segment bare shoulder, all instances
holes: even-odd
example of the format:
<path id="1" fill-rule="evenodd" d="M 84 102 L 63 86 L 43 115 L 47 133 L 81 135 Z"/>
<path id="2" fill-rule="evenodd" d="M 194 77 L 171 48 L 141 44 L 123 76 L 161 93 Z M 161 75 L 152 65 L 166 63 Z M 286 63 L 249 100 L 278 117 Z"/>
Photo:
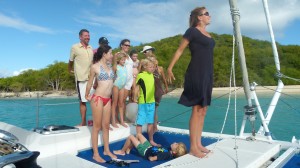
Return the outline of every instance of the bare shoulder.
<path id="1" fill-rule="evenodd" d="M 100 68 L 100 64 L 98 63 L 94 64 L 91 65 L 91 70 L 95 72 L 98 72 L 96 71 Z"/>

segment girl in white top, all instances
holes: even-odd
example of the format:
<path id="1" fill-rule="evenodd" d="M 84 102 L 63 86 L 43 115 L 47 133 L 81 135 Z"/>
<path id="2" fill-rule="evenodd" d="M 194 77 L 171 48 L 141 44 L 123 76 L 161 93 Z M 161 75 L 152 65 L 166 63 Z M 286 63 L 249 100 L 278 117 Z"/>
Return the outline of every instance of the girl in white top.
<path id="1" fill-rule="evenodd" d="M 127 56 L 126 60 L 125 61 L 125 66 L 127 70 L 127 79 L 124 88 L 119 91 L 118 99 L 118 103 L 120 120 L 120 124 L 125 127 L 129 127 L 125 124 L 124 120 L 125 112 L 125 102 L 133 83 L 133 62 L 129 55 L 128 54 L 130 47 L 130 40 L 126 39 L 123 39 L 120 43 L 121 52 L 126 54 Z M 117 58 L 118 54 L 117 52 L 114 56 L 114 66 L 118 65 L 117 64 Z"/>

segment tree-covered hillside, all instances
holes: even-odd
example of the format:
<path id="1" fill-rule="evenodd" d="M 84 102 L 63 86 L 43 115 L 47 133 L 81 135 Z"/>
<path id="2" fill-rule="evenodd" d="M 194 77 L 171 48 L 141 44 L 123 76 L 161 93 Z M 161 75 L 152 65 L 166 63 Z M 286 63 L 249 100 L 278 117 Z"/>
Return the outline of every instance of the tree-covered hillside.
<path id="1" fill-rule="evenodd" d="M 75 90 L 74 77 L 68 73 L 67 61 L 70 56 L 66 55 L 66 62 L 60 62 L 54 61 L 54 63 L 40 70 L 28 70 L 17 76 L 4 78 L 0 78 L 0 91 L 12 91 L 16 92 L 25 91 L 33 91 L 37 90 L 44 91 Z M 255 40 L 247 37 L 243 37 L 244 46 L 250 83 L 254 81 L 261 85 L 276 85 L 277 81 L 275 77 L 276 72 L 272 50 L 270 42 L 266 41 Z M 229 82 L 232 54 L 232 35 L 220 35 L 211 33 L 216 43 L 214 54 L 214 87 L 224 87 L 229 86 Z M 281 74 L 295 78 L 300 78 L 300 46 L 288 45 L 290 46 L 285 46 L 277 44 L 281 65 Z M 131 47 L 131 48 L 141 52 L 143 45 L 150 45 L 156 49 L 155 54 L 156 55 L 160 65 L 167 69 L 168 65 L 181 41 L 182 35 L 179 35 L 163 39 L 154 42 Z M 173 85 L 176 87 L 182 87 L 184 82 L 184 74 L 190 60 L 190 54 L 188 49 L 186 49 L 178 62 L 175 66 L 173 70 L 176 80 Z M 237 85 L 242 86 L 242 80 L 237 52 L 235 50 L 235 64 Z M 283 82 L 287 85 L 300 84 L 292 80 L 283 79 Z M 143 59 L 143 54 L 139 53 L 139 59 Z M 117 48 L 113 52 L 117 52 Z"/>

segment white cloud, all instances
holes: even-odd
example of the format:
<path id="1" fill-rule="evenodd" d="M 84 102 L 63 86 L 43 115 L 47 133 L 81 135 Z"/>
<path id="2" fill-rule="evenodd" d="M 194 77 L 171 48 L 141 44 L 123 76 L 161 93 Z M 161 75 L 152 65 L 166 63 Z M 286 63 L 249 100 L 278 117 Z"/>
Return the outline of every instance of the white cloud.
<path id="1" fill-rule="evenodd" d="M 23 72 L 31 69 L 34 70 L 33 68 L 23 68 L 25 69 L 21 69 L 13 72 L 12 76 L 17 76 L 21 74 Z"/>
<path id="2" fill-rule="evenodd" d="M 12 73 L 6 70 L 0 69 L 0 78 L 3 78 L 7 77 L 12 76 Z"/>
<path id="3" fill-rule="evenodd" d="M 87 24 L 99 26 L 103 29 L 102 34 L 105 28 L 109 29 L 110 36 L 115 37 L 124 37 L 145 43 L 176 35 L 184 33 L 188 26 L 188 22 L 189 12 L 197 6 L 206 6 L 212 17 L 210 26 L 208 26 L 208 31 L 214 32 L 220 34 L 232 34 L 232 24 L 229 3 L 228 1 L 211 1 L 207 0 L 203 1 L 193 0 L 184 1 L 178 0 L 173 0 L 171 1 L 161 1 L 148 3 L 144 2 L 127 3 L 125 8 L 124 5 L 116 5 L 109 15 L 105 14 L 97 14 L 89 11 L 85 11 L 78 20 Z M 268 30 L 264 13 L 262 1 L 258 0 L 238 0 L 238 6 L 241 16 L 240 22 L 243 35 L 264 40 L 269 40 Z M 276 36 L 282 36 L 285 28 L 294 21 L 300 18 L 300 1 L 294 0 L 273 0 L 269 2 L 269 8 L 271 16 L 273 28 Z"/>
<path id="4" fill-rule="evenodd" d="M 22 19 L 17 17 L 13 17 L 7 16 L 2 13 L 0 13 L 0 26 L 2 26 L 14 28 L 22 31 L 29 32 L 51 33 L 53 33 L 53 31 L 48 28 L 43 27 L 27 23 L 27 22 Z"/>

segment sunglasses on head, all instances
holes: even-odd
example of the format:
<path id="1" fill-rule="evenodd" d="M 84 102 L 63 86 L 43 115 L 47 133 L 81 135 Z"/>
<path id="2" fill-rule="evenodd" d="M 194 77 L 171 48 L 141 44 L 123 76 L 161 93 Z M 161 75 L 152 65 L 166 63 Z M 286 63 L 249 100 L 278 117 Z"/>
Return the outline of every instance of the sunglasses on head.
<path id="1" fill-rule="evenodd" d="M 200 16 L 205 15 L 206 16 L 210 16 L 209 13 L 210 12 L 205 12 L 205 13 L 198 15 Z"/>

